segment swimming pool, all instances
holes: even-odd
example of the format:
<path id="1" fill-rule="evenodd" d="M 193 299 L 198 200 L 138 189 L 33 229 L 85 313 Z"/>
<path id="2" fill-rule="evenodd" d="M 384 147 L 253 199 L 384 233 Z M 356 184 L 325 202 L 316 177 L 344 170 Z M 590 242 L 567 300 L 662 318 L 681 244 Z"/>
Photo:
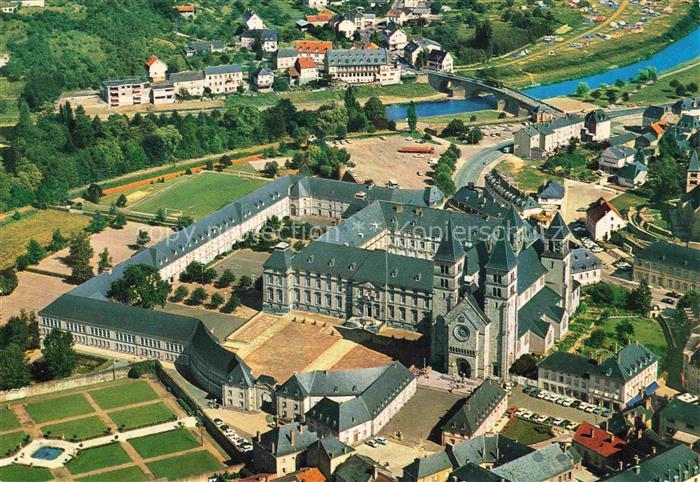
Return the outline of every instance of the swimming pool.
<path id="1" fill-rule="evenodd" d="M 47 446 L 48 447 L 43 447 L 39 449 L 31 455 L 32 458 L 44 460 L 54 460 L 60 456 L 64 451 L 64 449 L 55 447 Z"/>

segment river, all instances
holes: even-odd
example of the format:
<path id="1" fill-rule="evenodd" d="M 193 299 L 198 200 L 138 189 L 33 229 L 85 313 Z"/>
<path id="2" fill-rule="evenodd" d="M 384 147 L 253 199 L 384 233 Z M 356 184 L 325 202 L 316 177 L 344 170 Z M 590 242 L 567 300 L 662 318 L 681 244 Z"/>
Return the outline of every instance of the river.
<path id="1" fill-rule="evenodd" d="M 526 94 L 536 98 L 541 99 L 563 96 L 573 93 L 580 82 L 586 82 L 592 89 L 598 87 L 602 84 L 612 84 L 618 79 L 626 80 L 635 76 L 642 68 L 653 67 L 659 72 L 666 71 L 700 56 L 700 27 L 682 39 L 672 43 L 665 48 L 648 59 L 622 67 L 617 67 L 599 74 L 542 86 L 532 87 L 521 91 Z M 459 99 L 416 103 L 416 110 L 418 117 L 426 117 L 475 111 L 494 108 L 496 104 L 494 97 L 484 97 L 476 99 Z M 396 104 L 387 107 L 387 116 L 392 120 L 402 120 L 406 118 L 408 104 Z"/>

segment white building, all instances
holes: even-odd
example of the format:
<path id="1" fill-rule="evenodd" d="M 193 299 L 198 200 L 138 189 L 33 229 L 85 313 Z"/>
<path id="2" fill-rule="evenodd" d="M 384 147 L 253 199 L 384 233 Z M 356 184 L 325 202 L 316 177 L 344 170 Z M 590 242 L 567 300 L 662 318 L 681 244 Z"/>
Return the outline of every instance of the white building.
<path id="1" fill-rule="evenodd" d="M 261 30 L 267 28 L 264 22 L 253 10 L 249 10 L 243 13 L 243 21 L 246 26 L 248 30 Z"/>
<path id="2" fill-rule="evenodd" d="M 173 84 L 169 82 L 161 82 L 159 83 L 152 83 L 150 86 L 150 102 L 155 105 L 162 104 L 175 103 L 175 89 Z"/>
<path id="3" fill-rule="evenodd" d="M 149 102 L 150 90 L 149 83 L 145 78 L 139 77 L 133 77 L 118 80 L 106 81 L 102 83 L 101 95 L 104 101 L 108 103 L 109 107 L 116 107 L 132 105 L 137 105 Z"/>
<path id="4" fill-rule="evenodd" d="M 177 72 L 170 75 L 170 81 L 174 86 L 176 95 L 188 95 L 196 97 L 201 97 L 204 93 L 204 89 L 206 85 L 204 71 L 187 71 Z"/>
<path id="5" fill-rule="evenodd" d="M 369 83 L 378 83 L 382 85 L 396 84 L 401 82 L 400 76 L 401 72 L 400 67 L 391 63 L 387 49 L 367 49 L 365 50 L 334 50 L 327 53 L 325 64 L 325 71 L 333 78 L 350 84 Z"/>
<path id="6" fill-rule="evenodd" d="M 577 248 L 572 250 L 572 267 L 571 265 L 572 278 L 583 286 L 591 285 L 601 281 L 602 263 L 592 252 L 585 248 Z"/>
<path id="7" fill-rule="evenodd" d="M 278 50 L 277 31 L 274 29 L 260 29 L 256 30 L 249 30 L 241 34 L 241 47 L 250 50 L 252 50 L 258 40 L 260 41 L 262 50 L 265 52 L 274 52 Z"/>
<path id="8" fill-rule="evenodd" d="M 146 63 L 146 68 L 148 75 L 150 81 L 154 83 L 162 82 L 166 81 L 168 67 L 166 63 L 158 58 L 157 56 L 153 55 L 149 59 Z"/>
<path id="9" fill-rule="evenodd" d="M 439 50 L 432 50 L 428 53 L 426 66 L 427 68 L 442 71 L 452 73 L 454 69 L 453 66 L 453 59 L 450 53 L 445 51 Z"/>
<path id="10" fill-rule="evenodd" d="M 205 87 L 209 89 L 212 94 L 225 94 L 237 92 L 243 81 L 243 73 L 240 65 L 221 65 L 219 66 L 205 67 L 203 71 L 204 75 Z"/>
<path id="11" fill-rule="evenodd" d="M 598 163 L 600 169 L 606 172 L 613 172 L 627 165 L 632 164 L 635 160 L 635 156 L 637 153 L 636 149 L 622 145 L 623 146 L 613 146 L 606 149 L 600 155 Z"/>
<path id="12" fill-rule="evenodd" d="M 274 73 L 270 70 L 266 68 L 263 68 L 258 70 L 255 74 L 254 78 L 255 86 L 258 91 L 263 91 L 272 89 L 274 81 Z"/>
<path id="13" fill-rule="evenodd" d="M 625 227 L 627 223 L 617 209 L 602 197 L 586 210 L 586 226 L 589 233 L 594 240 L 609 240 L 612 233 Z"/>

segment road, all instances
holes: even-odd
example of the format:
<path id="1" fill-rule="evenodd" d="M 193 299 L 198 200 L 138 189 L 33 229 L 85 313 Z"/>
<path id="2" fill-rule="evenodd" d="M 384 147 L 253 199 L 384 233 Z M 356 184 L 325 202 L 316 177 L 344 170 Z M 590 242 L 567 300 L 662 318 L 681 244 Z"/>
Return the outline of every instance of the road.
<path id="1" fill-rule="evenodd" d="M 511 138 L 488 146 L 477 153 L 465 159 L 463 164 L 456 174 L 454 179 L 456 188 L 458 189 L 466 185 L 470 182 L 477 183 L 483 171 L 493 168 L 500 161 L 504 154 L 499 150 L 513 143 L 513 139 Z"/>

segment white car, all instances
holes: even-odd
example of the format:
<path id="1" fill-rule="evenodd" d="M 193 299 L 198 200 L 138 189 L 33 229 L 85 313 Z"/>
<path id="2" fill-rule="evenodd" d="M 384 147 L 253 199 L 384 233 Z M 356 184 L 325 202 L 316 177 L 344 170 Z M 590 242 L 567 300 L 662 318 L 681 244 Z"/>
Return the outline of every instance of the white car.
<path id="1" fill-rule="evenodd" d="M 253 446 L 250 444 L 245 444 L 239 447 L 239 448 L 241 452 L 246 453 L 250 452 L 253 450 Z"/>
<path id="2" fill-rule="evenodd" d="M 552 422 L 554 424 L 552 425 L 560 426 L 564 424 L 565 422 L 566 421 L 562 418 L 554 418 Z"/>
<path id="3" fill-rule="evenodd" d="M 377 443 L 382 445 L 386 445 L 387 443 L 387 439 L 384 437 L 377 437 L 373 440 Z"/>
<path id="4" fill-rule="evenodd" d="M 539 399 L 544 399 L 547 395 L 548 397 L 549 392 L 543 391 L 539 392 L 537 395 L 538 400 Z"/>
<path id="5" fill-rule="evenodd" d="M 570 407 L 574 402 L 574 400 L 572 399 L 567 399 L 561 404 L 566 407 Z"/>
<path id="6" fill-rule="evenodd" d="M 526 410 L 521 416 L 521 418 L 529 420 L 530 419 L 535 415 L 534 413 L 528 410 Z"/>
<path id="7" fill-rule="evenodd" d="M 520 408 L 514 414 L 514 416 L 518 417 L 522 417 L 527 411 L 526 409 Z"/>
<path id="8" fill-rule="evenodd" d="M 367 445 L 373 448 L 377 447 L 377 443 L 373 440 L 369 440 L 365 442 L 366 444 Z"/>
<path id="9" fill-rule="evenodd" d="M 217 418 L 213 419 L 214 423 L 217 427 L 221 427 L 224 423 L 221 419 Z"/>
<path id="10" fill-rule="evenodd" d="M 591 413 L 595 410 L 596 406 L 594 405 L 590 405 L 586 408 L 585 412 L 587 413 Z"/>
<path id="11" fill-rule="evenodd" d="M 542 415 L 538 415 L 534 417 L 533 416 L 532 420 L 539 423 L 544 423 L 545 421 L 549 417 Z"/>

